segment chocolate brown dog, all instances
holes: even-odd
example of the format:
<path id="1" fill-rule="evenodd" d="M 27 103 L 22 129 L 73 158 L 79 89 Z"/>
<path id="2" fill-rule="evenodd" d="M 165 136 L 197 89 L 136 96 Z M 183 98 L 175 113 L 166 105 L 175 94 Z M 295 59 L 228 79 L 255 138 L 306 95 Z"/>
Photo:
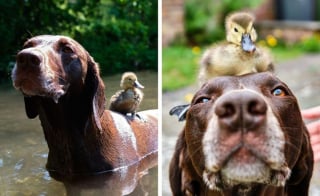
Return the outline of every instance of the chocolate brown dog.
<path id="1" fill-rule="evenodd" d="M 271 73 L 258 73 L 235 77 L 219 77 L 205 83 L 195 95 L 186 115 L 186 124 L 177 141 L 175 152 L 170 164 L 170 182 L 173 195 L 299 195 L 308 195 L 308 190 L 313 168 L 313 155 L 307 130 L 301 117 L 300 110 L 296 99 L 288 87 Z"/>

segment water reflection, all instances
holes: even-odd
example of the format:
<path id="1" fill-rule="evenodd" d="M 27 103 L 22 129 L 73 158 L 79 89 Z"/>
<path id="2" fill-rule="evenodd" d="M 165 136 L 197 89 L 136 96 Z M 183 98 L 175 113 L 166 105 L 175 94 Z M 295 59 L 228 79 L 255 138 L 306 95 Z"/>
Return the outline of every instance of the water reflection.
<path id="1" fill-rule="evenodd" d="M 157 174 L 157 168 L 153 166 L 157 165 L 157 153 L 156 153 L 135 164 L 127 167 L 123 167 L 113 172 L 107 172 L 103 175 L 86 177 L 87 178 L 80 177 L 80 181 L 65 184 L 68 196 L 77 196 L 81 195 L 85 196 L 92 195 L 130 195 L 134 196 L 151 195 L 157 195 L 157 184 L 152 183 L 152 178 L 149 177 Z"/>
<path id="2" fill-rule="evenodd" d="M 24 109 L 23 97 L 20 93 L 14 90 L 10 84 L 0 86 L 0 195 L 8 196 L 15 195 L 44 195 L 48 196 L 55 195 L 67 195 L 66 189 L 63 183 L 57 181 L 50 177 L 45 167 L 47 159 L 48 148 L 41 128 L 39 119 L 29 120 L 26 116 Z M 151 109 L 157 108 L 158 99 L 157 90 L 157 73 L 153 72 L 139 72 L 137 74 L 141 83 L 145 85 L 144 93 L 145 97 L 140 107 L 140 110 Z M 143 171 L 139 169 L 137 174 L 132 176 L 142 177 L 140 180 L 130 184 L 137 185 L 137 189 L 132 190 L 131 195 L 142 195 L 140 194 L 134 194 L 142 187 L 138 184 L 143 184 L 143 190 L 154 190 L 148 195 L 157 195 L 157 166 L 151 164 L 152 169 Z M 80 195 L 101 195 L 100 192 L 112 187 L 115 194 L 118 195 L 121 187 L 110 184 L 107 179 L 114 181 L 119 177 L 119 172 L 108 175 L 104 175 L 103 185 L 101 189 L 95 188 L 83 189 Z M 107 100 L 119 87 L 121 74 L 104 78 L 106 86 L 106 94 Z M 69 183 L 68 188 L 71 193 L 80 188 L 84 184 L 78 184 L 71 186 Z M 124 193 L 130 193 L 129 188 L 133 186 L 126 186 Z M 127 171 L 135 170 L 132 165 Z M 130 178 L 127 175 L 126 179 Z M 124 181 L 120 181 L 124 184 Z"/>

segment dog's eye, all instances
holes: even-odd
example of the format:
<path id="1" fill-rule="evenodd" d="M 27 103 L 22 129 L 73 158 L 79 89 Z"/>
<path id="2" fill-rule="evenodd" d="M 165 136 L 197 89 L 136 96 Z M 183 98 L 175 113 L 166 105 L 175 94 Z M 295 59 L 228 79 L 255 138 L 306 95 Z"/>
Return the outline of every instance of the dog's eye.
<path id="1" fill-rule="evenodd" d="M 201 103 L 205 103 L 210 101 L 210 98 L 205 97 L 201 97 L 197 99 L 195 103 L 196 104 Z"/>
<path id="2" fill-rule="evenodd" d="M 23 47 L 23 49 L 25 49 L 33 47 L 33 43 L 31 42 L 26 43 Z"/>
<path id="3" fill-rule="evenodd" d="M 233 31 L 238 32 L 238 29 L 236 28 L 233 29 L 235 30 Z"/>
<path id="4" fill-rule="evenodd" d="M 73 49 L 69 46 L 65 45 L 67 46 L 63 46 L 62 48 L 62 52 L 69 54 L 73 53 Z"/>
<path id="5" fill-rule="evenodd" d="M 285 96 L 287 95 L 286 91 L 281 88 L 277 88 L 273 90 L 272 93 L 274 96 L 282 96 L 280 97 Z"/>
<path id="6" fill-rule="evenodd" d="M 202 100 L 202 104 L 203 103 L 209 102 L 210 99 L 206 98 L 203 98 Z"/>

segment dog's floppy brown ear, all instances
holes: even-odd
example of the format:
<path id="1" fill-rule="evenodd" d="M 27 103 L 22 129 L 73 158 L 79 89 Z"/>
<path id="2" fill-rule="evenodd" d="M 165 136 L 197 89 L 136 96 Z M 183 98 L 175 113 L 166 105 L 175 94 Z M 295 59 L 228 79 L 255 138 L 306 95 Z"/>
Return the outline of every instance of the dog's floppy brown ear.
<path id="1" fill-rule="evenodd" d="M 179 165 L 180 154 L 182 150 L 184 141 L 183 142 L 180 138 L 182 137 L 179 137 L 179 139 L 176 145 L 175 151 L 172 159 L 171 160 L 169 167 L 169 172 L 170 184 L 172 192 L 173 195 L 176 196 L 183 195 L 181 188 L 182 188 L 182 184 L 181 180 L 182 176 L 182 171 Z"/>
<path id="2" fill-rule="evenodd" d="M 37 97 L 24 97 L 25 108 L 26 114 L 28 118 L 33 119 L 38 116 L 38 106 Z"/>
<path id="3" fill-rule="evenodd" d="M 301 148 L 300 155 L 294 167 L 293 167 L 291 176 L 289 180 L 289 185 L 294 185 L 300 189 L 302 189 L 300 191 L 303 189 L 307 191 L 310 183 L 310 179 L 312 175 L 314 162 L 313 159 L 313 155 L 312 148 L 310 142 L 310 138 L 306 127 L 303 124 L 303 132 L 304 130 L 302 141 L 303 139 Z"/>
<path id="4" fill-rule="evenodd" d="M 94 124 L 101 132 L 102 130 L 101 124 L 100 122 L 100 118 L 102 115 L 105 109 L 105 103 L 104 88 L 104 84 L 100 76 L 98 64 L 94 61 L 92 57 L 88 55 L 88 61 L 87 65 L 88 65 L 87 69 L 87 73 L 85 81 L 86 89 L 87 90 L 89 94 L 89 98 L 92 105 L 92 109 L 93 119 Z"/>

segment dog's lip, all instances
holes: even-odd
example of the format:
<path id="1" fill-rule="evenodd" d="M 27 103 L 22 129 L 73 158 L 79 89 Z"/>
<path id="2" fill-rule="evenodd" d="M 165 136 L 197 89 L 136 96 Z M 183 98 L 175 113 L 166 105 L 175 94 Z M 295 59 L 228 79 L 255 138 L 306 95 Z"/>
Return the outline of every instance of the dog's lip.
<path id="1" fill-rule="evenodd" d="M 236 159 L 239 163 L 246 164 L 250 164 L 254 162 L 258 158 L 259 160 L 259 157 L 255 155 L 255 153 L 250 150 L 251 149 L 243 145 L 238 147 L 237 148 L 228 158 L 229 159 Z"/>
<path id="2" fill-rule="evenodd" d="M 251 164 L 257 160 L 259 160 L 268 164 L 267 157 L 263 157 L 262 153 L 257 152 L 257 151 L 254 147 L 244 143 L 245 142 L 242 142 L 232 148 L 221 160 L 219 168 L 219 170 L 224 167 L 227 163 L 229 161 L 232 159 L 236 159 L 240 164 Z M 217 168 L 214 169 L 217 170 Z"/>
<path id="3" fill-rule="evenodd" d="M 244 166 L 250 164 L 261 163 L 265 165 L 267 169 L 273 170 L 277 170 L 284 164 L 280 163 L 274 163 L 268 160 L 268 157 L 262 153 L 257 149 L 253 146 L 247 145 L 249 144 L 240 143 L 234 147 L 222 158 L 218 164 L 210 166 L 206 165 L 206 170 L 209 172 L 218 173 L 216 172 L 221 172 L 221 170 L 225 168 L 229 161 L 236 161 L 240 166 Z"/>
<path id="4" fill-rule="evenodd" d="M 60 98 L 61 97 L 66 94 L 67 91 L 69 87 L 69 84 L 61 85 L 57 85 L 52 82 L 53 81 L 49 81 L 44 85 L 46 86 L 40 86 L 40 88 L 34 89 L 29 89 L 22 84 L 26 82 L 26 80 L 22 80 L 14 84 L 14 87 L 18 90 L 22 92 L 22 94 L 26 97 L 38 96 L 52 98 L 55 103 L 58 103 Z"/>
<path id="5" fill-rule="evenodd" d="M 285 181 L 289 178 L 291 171 L 285 163 L 272 163 L 268 161 L 267 157 L 260 155 L 258 151 L 255 149 L 242 144 L 240 144 L 235 147 L 231 151 L 221 162 L 221 164 L 212 166 L 210 167 L 206 166 L 204 171 L 204 175 L 207 179 L 205 180 L 207 185 L 212 188 L 215 185 L 210 184 L 210 178 L 215 175 L 215 183 L 220 183 L 219 186 L 240 185 L 248 185 L 256 183 L 258 179 L 253 179 L 257 176 L 251 176 L 251 179 L 240 179 L 240 176 L 233 178 L 234 177 L 229 178 L 225 172 L 229 169 L 230 165 L 228 163 L 232 162 L 238 164 L 238 168 L 243 169 L 249 166 L 255 165 L 261 169 L 257 171 L 261 172 L 260 173 L 259 183 L 271 184 L 277 186 L 284 186 Z M 241 160 L 237 160 L 243 156 L 247 156 Z"/>

